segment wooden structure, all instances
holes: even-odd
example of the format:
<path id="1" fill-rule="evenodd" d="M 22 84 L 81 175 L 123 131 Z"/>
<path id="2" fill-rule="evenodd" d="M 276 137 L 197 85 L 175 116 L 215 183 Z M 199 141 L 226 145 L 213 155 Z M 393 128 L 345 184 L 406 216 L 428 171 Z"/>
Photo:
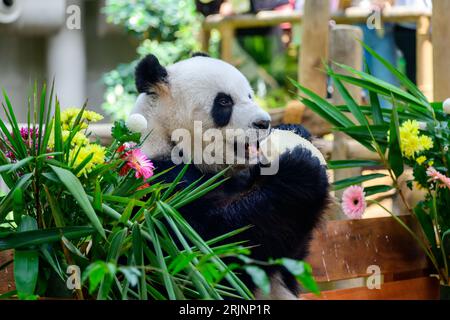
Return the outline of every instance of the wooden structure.
<path id="1" fill-rule="evenodd" d="M 281 12 L 269 11 L 256 14 L 248 14 L 228 16 L 214 15 L 208 16 L 203 23 L 202 35 L 202 49 L 207 52 L 209 44 L 209 35 L 212 29 L 218 29 L 221 34 L 221 58 L 233 64 L 232 53 L 233 40 L 236 29 L 265 27 L 278 25 L 287 22 L 295 24 L 308 23 L 308 15 L 304 17 L 297 12 Z M 432 52 L 430 28 L 432 15 L 431 11 L 413 10 L 395 7 L 391 7 L 382 12 L 380 19 L 385 22 L 410 22 L 417 23 L 417 80 L 419 87 L 431 101 L 433 97 L 433 73 Z M 450 37 L 450 32 L 445 32 L 450 26 L 447 22 L 446 12 L 444 6 L 441 13 L 442 18 L 434 18 L 434 22 L 443 30 L 439 38 L 434 37 L 433 46 L 439 45 L 446 47 L 438 50 L 434 57 L 440 57 L 439 52 L 442 52 L 442 60 L 444 60 L 448 52 L 447 47 L 449 40 L 445 41 L 446 37 Z M 348 11 L 333 15 L 330 19 L 339 24 L 352 24 L 365 23 L 372 12 L 366 10 Z M 328 9 L 323 9 L 327 2 L 323 0 L 306 1 L 306 5 L 310 5 L 316 9 L 320 7 L 323 13 L 319 16 L 313 15 L 318 19 L 323 19 Z M 326 29 L 320 28 L 312 31 L 314 35 L 314 41 L 324 44 L 322 39 L 327 38 Z M 328 50 L 323 48 L 317 52 L 308 52 L 308 48 L 304 48 L 303 56 L 315 56 Z M 439 61 L 437 71 L 441 67 L 448 66 L 447 61 Z M 302 69 L 299 75 L 299 81 L 302 77 L 302 73 L 309 73 L 314 71 Z M 440 6 L 444 3 L 450 3 L 450 0 L 438 1 Z M 450 72 L 441 72 L 442 76 L 450 74 Z M 311 87 L 313 91 L 317 90 Z"/>
<path id="2" fill-rule="evenodd" d="M 0 295 L 10 291 L 14 290 L 15 288 L 14 284 L 13 269 L 11 261 L 13 260 L 13 251 L 9 250 L 10 251 L 0 251 Z"/>
<path id="3" fill-rule="evenodd" d="M 351 300 L 372 299 L 392 300 L 415 299 L 437 299 L 439 295 L 439 284 L 436 278 L 429 277 L 430 270 L 426 256 L 412 237 L 400 224 L 390 217 L 348 221 L 328 221 L 316 230 L 312 244 L 310 254 L 307 260 L 312 266 L 315 279 L 323 288 L 339 281 L 359 278 L 363 284 L 356 287 L 330 290 L 323 289 L 320 297 L 310 293 L 300 296 L 305 299 Z M 368 279 L 371 285 L 378 267 L 380 272 L 380 287 L 371 289 L 366 284 Z M 403 216 L 402 219 L 420 235 L 419 226 L 411 216 Z"/>
<path id="4" fill-rule="evenodd" d="M 448 18 L 448 14 L 450 9 L 450 0 L 440 0 L 438 1 L 433 1 L 433 12 L 434 12 L 432 20 L 433 33 L 434 61 L 434 82 L 435 86 L 434 90 L 435 94 L 434 98 L 438 101 L 442 101 L 450 97 L 450 65 L 449 61 L 450 43 L 450 22 Z"/>

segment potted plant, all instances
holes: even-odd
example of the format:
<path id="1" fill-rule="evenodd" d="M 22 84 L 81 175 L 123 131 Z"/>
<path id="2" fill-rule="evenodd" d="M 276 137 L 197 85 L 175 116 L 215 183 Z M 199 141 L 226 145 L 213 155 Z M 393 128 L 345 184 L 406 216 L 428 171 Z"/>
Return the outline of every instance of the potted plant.
<path id="1" fill-rule="evenodd" d="M 1 294 L 0 298 L 36 299 L 40 297 L 90 299 L 252 299 L 253 295 L 238 277 L 239 272 L 248 272 L 256 285 L 266 292 L 270 291 L 270 281 L 262 267 L 269 265 L 284 265 L 310 290 L 318 292 L 308 264 L 283 258 L 275 261 L 255 261 L 249 257 L 250 249 L 243 243 L 235 243 L 230 238 L 246 228 L 205 241 L 190 226 L 179 213 L 177 209 L 198 198 L 223 182 L 221 172 L 202 184 L 197 182 L 179 191 L 174 188 L 182 178 L 185 170 L 170 184 L 157 179 L 166 172 L 156 172 L 152 162 L 140 150 L 141 143 L 147 138 L 127 127 L 124 121 L 116 121 L 112 129 L 112 143 L 108 146 L 101 146 L 89 132 L 89 125 L 102 119 L 102 115 L 86 110 L 86 105 L 79 109 L 69 108 L 61 111 L 59 100 L 54 98 L 53 85 L 48 96 L 45 84 L 39 94 L 35 84 L 33 96 L 29 98 L 27 123 L 22 126 L 18 124 L 11 101 L 3 91 L 4 105 L 7 122 L 0 119 L 0 175 L 10 190 L 0 197 L 0 253 L 5 250 L 15 250 L 13 259 L 15 290 Z M 226 264 L 222 257 L 237 257 L 241 264 Z"/>
<path id="2" fill-rule="evenodd" d="M 363 44 L 366 50 L 395 75 L 404 88 L 404 90 L 374 77 L 369 72 L 362 72 L 345 65 L 335 64 L 348 74 L 337 73 L 327 66 L 327 72 L 345 101 L 345 105 L 335 106 L 306 88 L 293 81 L 301 93 L 299 100 L 333 125 L 335 131 L 343 132 L 371 151 L 378 154 L 379 161 L 369 161 L 361 159 L 330 161 L 329 168 L 336 170 L 355 167 L 380 166 L 387 170 L 393 184 L 375 186 L 365 189 L 352 187 L 366 181 L 378 178 L 384 174 L 364 175 L 334 182 L 334 190 L 351 187 L 349 192 L 344 193 L 344 197 L 352 197 L 358 201 L 364 201 L 364 195 L 375 195 L 395 188 L 411 215 L 416 218 L 421 227 L 421 234 L 416 234 L 395 215 L 376 200 L 370 201 L 391 214 L 417 241 L 429 259 L 440 282 L 442 299 L 450 298 L 450 276 L 449 272 L 450 254 L 450 167 L 450 156 L 448 151 L 450 143 L 450 101 L 434 103 L 430 103 L 421 91 L 405 76 L 393 66 L 370 48 Z M 400 186 L 399 178 L 403 176 L 407 167 L 413 170 L 413 178 L 407 182 L 408 188 L 421 188 L 424 192 L 424 198 L 414 207 L 410 207 Z M 370 99 L 369 105 L 361 106 L 351 97 L 344 84 L 356 86 L 368 91 Z M 365 206 L 347 206 L 344 200 L 344 210 L 355 216 L 361 216 Z M 380 105 L 380 98 L 388 100 L 391 104 L 385 107 Z"/>

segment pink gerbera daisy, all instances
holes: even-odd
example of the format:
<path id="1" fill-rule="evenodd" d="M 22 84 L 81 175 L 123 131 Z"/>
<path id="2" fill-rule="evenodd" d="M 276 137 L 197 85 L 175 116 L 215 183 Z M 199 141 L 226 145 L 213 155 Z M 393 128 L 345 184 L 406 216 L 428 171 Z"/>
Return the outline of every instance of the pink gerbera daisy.
<path id="1" fill-rule="evenodd" d="M 126 174 L 130 169 L 134 169 L 136 178 L 141 178 L 147 179 L 153 176 L 153 170 L 155 169 L 153 164 L 143 152 L 139 149 L 134 149 L 125 153 L 124 159 L 126 159 L 126 163 L 122 169 L 121 172 L 122 175 Z"/>
<path id="2" fill-rule="evenodd" d="M 450 178 L 439 172 L 433 167 L 429 167 L 427 170 L 427 176 L 431 178 L 427 181 L 430 182 L 438 182 L 442 183 L 439 185 L 439 187 L 444 188 L 446 187 L 450 189 Z"/>
<path id="3" fill-rule="evenodd" d="M 361 219 L 365 211 L 367 205 L 366 204 L 365 197 L 364 188 L 359 186 L 351 186 L 344 191 L 342 198 L 342 209 L 345 215 L 351 219 Z"/>

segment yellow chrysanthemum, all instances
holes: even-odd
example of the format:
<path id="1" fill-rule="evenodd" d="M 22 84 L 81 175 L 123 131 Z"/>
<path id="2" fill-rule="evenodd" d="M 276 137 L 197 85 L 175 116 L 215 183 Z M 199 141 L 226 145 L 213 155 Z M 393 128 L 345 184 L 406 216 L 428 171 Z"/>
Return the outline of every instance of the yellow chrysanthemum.
<path id="1" fill-rule="evenodd" d="M 433 142 L 431 138 L 425 135 L 420 135 L 419 127 L 419 123 L 415 120 L 407 120 L 401 125 L 400 130 L 400 143 L 403 155 L 408 158 L 413 159 L 415 158 L 416 154 L 431 149 L 433 146 Z"/>
<path id="2" fill-rule="evenodd" d="M 421 156 L 417 158 L 416 161 L 419 165 L 421 165 L 427 160 L 426 156 Z"/>
<path id="3" fill-rule="evenodd" d="M 72 137 L 71 145 L 74 146 L 83 146 L 89 144 L 89 140 L 88 137 L 81 132 L 77 132 L 73 138 Z M 70 131 L 66 130 L 62 130 L 62 139 L 64 143 L 70 136 Z M 52 149 L 54 148 L 54 132 L 52 132 L 48 143 L 48 147 Z"/>
<path id="4" fill-rule="evenodd" d="M 420 125 L 416 120 L 408 120 L 404 122 L 403 121 L 401 128 L 404 132 L 408 132 L 414 135 L 419 135 L 419 131 Z"/>
<path id="5" fill-rule="evenodd" d="M 70 150 L 70 161 L 73 162 L 72 168 L 77 168 L 88 156 L 92 154 L 92 158 L 83 168 L 77 175 L 79 176 L 84 175 L 90 172 L 94 168 L 98 165 L 105 163 L 105 155 L 106 149 L 98 144 L 89 144 L 80 148 L 76 147 Z"/>
<path id="6" fill-rule="evenodd" d="M 61 123 L 63 130 L 68 130 L 73 127 L 73 124 L 81 110 L 80 108 L 68 108 L 61 113 Z M 95 123 L 103 119 L 103 116 L 95 112 L 91 111 L 85 110 L 82 115 L 81 120 L 81 129 L 87 128 L 89 122 Z"/>

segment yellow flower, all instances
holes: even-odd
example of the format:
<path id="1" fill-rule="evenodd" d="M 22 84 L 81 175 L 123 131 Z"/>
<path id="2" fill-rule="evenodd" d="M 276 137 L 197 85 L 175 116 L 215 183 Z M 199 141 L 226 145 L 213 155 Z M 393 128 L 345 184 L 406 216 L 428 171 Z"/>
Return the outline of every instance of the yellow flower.
<path id="1" fill-rule="evenodd" d="M 74 137 L 73 137 L 71 142 L 71 146 L 83 146 L 89 144 L 89 139 L 81 132 L 77 132 Z M 50 136 L 48 144 L 48 147 L 52 149 L 54 148 L 54 131 L 53 131 Z M 62 130 L 62 139 L 64 143 L 70 136 L 70 131 L 66 130 Z"/>
<path id="2" fill-rule="evenodd" d="M 403 155 L 408 158 L 414 159 L 415 155 L 423 151 L 430 150 L 433 146 L 433 142 L 431 138 L 425 135 L 420 135 L 419 127 L 420 127 L 419 123 L 415 120 L 407 120 L 401 125 L 400 130 L 400 143 Z"/>
<path id="3" fill-rule="evenodd" d="M 77 117 L 81 110 L 80 108 L 68 108 L 61 113 L 61 122 L 63 130 L 68 130 L 73 127 L 73 125 Z M 91 111 L 85 110 L 82 115 L 81 120 L 81 128 L 83 129 L 87 128 L 89 121 L 94 123 L 103 119 L 103 116 L 95 112 Z"/>
<path id="4" fill-rule="evenodd" d="M 72 167 L 77 168 L 86 158 L 92 154 L 92 158 L 86 163 L 81 171 L 76 175 L 79 176 L 84 175 L 92 171 L 96 166 L 105 163 L 105 148 L 97 144 L 87 144 L 89 145 L 79 147 L 75 147 L 71 149 L 69 158 L 72 163 L 73 161 Z"/>
<path id="5" fill-rule="evenodd" d="M 421 165 L 427 160 L 426 156 L 421 156 L 417 158 L 416 161 L 419 165 Z"/>
<path id="6" fill-rule="evenodd" d="M 412 134 L 413 135 L 419 135 L 419 130 L 420 126 L 418 121 L 414 120 L 408 120 L 404 122 L 403 121 L 401 128 L 404 132 L 408 132 Z"/>

